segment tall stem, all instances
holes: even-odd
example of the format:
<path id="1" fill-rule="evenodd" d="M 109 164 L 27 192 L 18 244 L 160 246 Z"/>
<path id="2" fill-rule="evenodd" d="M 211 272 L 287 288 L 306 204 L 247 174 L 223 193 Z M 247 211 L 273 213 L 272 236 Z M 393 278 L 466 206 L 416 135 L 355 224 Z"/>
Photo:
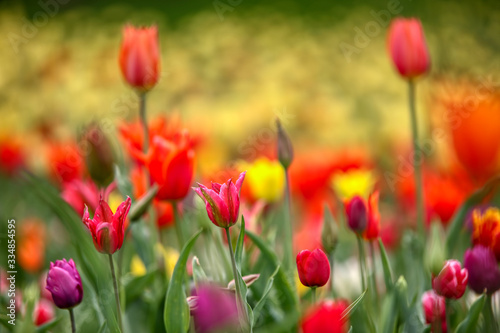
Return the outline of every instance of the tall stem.
<path id="1" fill-rule="evenodd" d="M 174 214 L 174 222 L 177 238 L 179 245 L 179 250 L 180 248 L 181 250 L 184 245 L 184 240 L 182 226 L 180 218 L 180 216 L 178 208 L 178 202 L 176 201 L 172 201 L 173 210 Z"/>
<path id="2" fill-rule="evenodd" d="M 334 284 L 334 256 L 333 252 L 329 255 L 330 267 L 331 267 L 330 276 L 331 294 L 332 298 L 336 298 L 336 296 Z"/>
<path id="3" fill-rule="evenodd" d="M 294 266 L 293 253 L 293 243 L 292 232 L 293 226 L 291 218 L 291 206 L 290 191 L 289 174 L 288 169 L 285 169 L 285 191 L 284 214 L 285 217 L 284 222 L 284 226 L 283 230 L 285 235 L 284 242 L 284 260 L 285 270 L 289 276 L 293 286 L 293 270 Z"/>
<path id="4" fill-rule="evenodd" d="M 143 153 L 147 153 L 149 146 L 149 134 L 147 121 L 146 110 L 146 93 L 142 92 L 138 92 L 139 100 L 139 109 L 140 119 L 143 129 Z"/>
<path id="5" fill-rule="evenodd" d="M 485 307 L 484 311 L 485 323 L 486 331 L 490 332 L 495 333 L 499 332 L 498 329 L 494 316 L 492 305 L 492 295 L 487 295 Z"/>
<path id="6" fill-rule="evenodd" d="M 244 306 L 243 300 L 241 298 L 241 291 L 239 283 L 234 253 L 233 251 L 232 244 L 230 236 L 229 228 L 225 228 L 228 245 L 231 259 L 233 274 L 235 282 L 236 294 L 236 302 L 238 311 L 240 318 L 243 318 L 245 323 L 248 323 L 248 317 L 246 309 Z"/>
<path id="7" fill-rule="evenodd" d="M 317 288 L 315 287 L 311 287 L 311 292 L 312 304 L 315 305 L 316 303 L 317 296 L 316 293 Z"/>
<path id="8" fill-rule="evenodd" d="M 371 272 L 373 288 L 374 289 L 377 306 L 379 305 L 380 301 L 377 285 L 376 274 L 376 268 L 375 251 L 373 241 L 369 241 L 369 243 L 371 259 L 372 272 Z"/>
<path id="9" fill-rule="evenodd" d="M 117 314 L 119 327 L 121 332 L 123 332 L 122 318 L 121 313 L 121 308 L 119 296 L 117 280 L 116 278 L 112 254 L 108 254 L 110 267 L 112 275 L 114 290 L 117 309 Z"/>
<path id="10" fill-rule="evenodd" d="M 365 260 L 364 251 L 363 240 L 362 240 L 360 235 L 357 235 L 357 239 L 359 255 L 360 263 L 360 275 L 361 279 L 362 291 L 366 290 L 365 279 Z"/>
<path id="11" fill-rule="evenodd" d="M 73 310 L 71 307 L 70 309 L 67 310 L 69 310 L 70 318 L 71 321 L 72 333 L 75 333 L 76 332 L 76 328 L 74 315 Z"/>
<path id="12" fill-rule="evenodd" d="M 422 165 L 424 156 L 421 154 L 419 159 L 418 157 L 420 153 L 418 143 L 418 129 L 416 112 L 415 91 L 415 83 L 411 78 L 408 82 L 409 86 L 409 105 L 411 120 L 412 139 L 413 147 L 413 158 L 414 176 L 416 189 L 417 217 L 417 230 L 422 239 L 425 237 L 424 224 L 424 204 L 423 181 L 421 164 Z"/>

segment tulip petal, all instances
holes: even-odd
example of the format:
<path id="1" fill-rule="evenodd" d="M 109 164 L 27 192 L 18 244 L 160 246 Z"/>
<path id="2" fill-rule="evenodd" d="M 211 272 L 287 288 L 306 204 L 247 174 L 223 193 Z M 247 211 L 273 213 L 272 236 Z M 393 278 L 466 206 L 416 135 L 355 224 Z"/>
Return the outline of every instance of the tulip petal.
<path id="1" fill-rule="evenodd" d="M 108 222 L 112 222 L 113 218 L 113 214 L 112 211 L 107 203 L 101 198 L 99 202 L 99 204 L 95 212 L 94 217 L 93 219 L 94 223 Z"/>

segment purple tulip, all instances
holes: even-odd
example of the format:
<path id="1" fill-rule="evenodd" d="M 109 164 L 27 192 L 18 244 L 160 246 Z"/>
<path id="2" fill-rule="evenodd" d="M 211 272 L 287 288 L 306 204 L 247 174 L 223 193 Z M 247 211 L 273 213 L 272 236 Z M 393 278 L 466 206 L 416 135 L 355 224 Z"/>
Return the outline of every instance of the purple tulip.
<path id="1" fill-rule="evenodd" d="M 192 312 L 196 327 L 196 331 L 201 333 L 222 332 L 230 332 L 235 331 L 238 326 L 238 314 L 234 294 L 212 285 L 204 285 L 197 289 L 196 304 Z"/>
<path id="2" fill-rule="evenodd" d="M 83 293 L 81 278 L 76 268 L 74 261 L 70 258 L 69 262 L 64 259 L 62 260 L 58 260 L 54 263 L 50 262 L 50 268 L 47 277 L 47 284 L 46 289 L 50 291 L 53 299 L 56 306 L 63 309 L 70 309 L 77 305 L 82 301 Z"/>
<path id="3" fill-rule="evenodd" d="M 483 293 L 485 289 L 487 293 L 491 295 L 500 288 L 500 271 L 497 264 L 494 253 L 488 248 L 481 245 L 478 245 L 473 248 L 467 250 L 464 256 L 464 267 L 469 271 L 469 278 L 468 283 L 470 288 L 479 294 Z"/>
<path id="4" fill-rule="evenodd" d="M 368 222 L 368 208 L 364 200 L 359 196 L 357 195 L 352 198 L 344 203 L 345 207 L 345 210 L 347 218 L 348 225 L 350 229 L 357 233 L 361 233 L 366 229 Z"/>

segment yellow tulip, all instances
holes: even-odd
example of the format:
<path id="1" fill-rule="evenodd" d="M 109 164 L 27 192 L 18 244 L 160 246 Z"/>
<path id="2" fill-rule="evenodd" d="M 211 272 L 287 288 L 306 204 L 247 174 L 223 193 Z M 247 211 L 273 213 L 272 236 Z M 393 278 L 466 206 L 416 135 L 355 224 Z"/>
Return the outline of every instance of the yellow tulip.
<path id="1" fill-rule="evenodd" d="M 268 202 L 274 202 L 281 198 L 284 190 L 285 182 L 285 177 L 284 170 L 279 161 L 272 161 L 264 157 L 260 157 L 252 163 L 245 163 L 241 166 L 247 170 L 246 181 L 253 196 L 257 199 L 261 199 Z"/>
<path id="2" fill-rule="evenodd" d="M 369 170 L 355 169 L 357 170 L 351 170 L 344 172 L 334 174 L 332 178 L 332 185 L 336 193 L 341 200 L 349 199 L 357 195 L 367 199 L 369 195 L 373 190 L 376 180 L 374 172 Z"/>

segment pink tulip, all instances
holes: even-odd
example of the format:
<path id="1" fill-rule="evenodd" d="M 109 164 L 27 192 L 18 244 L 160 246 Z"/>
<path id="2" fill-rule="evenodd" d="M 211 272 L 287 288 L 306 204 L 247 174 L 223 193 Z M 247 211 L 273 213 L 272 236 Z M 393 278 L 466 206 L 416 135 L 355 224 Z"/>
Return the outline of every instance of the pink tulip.
<path id="1" fill-rule="evenodd" d="M 199 188 L 194 188 L 194 191 L 205 201 L 208 216 L 215 225 L 224 228 L 229 228 L 237 222 L 239 216 L 240 196 L 240 191 L 246 172 L 242 172 L 235 184 L 234 184 L 230 178 L 225 184 L 212 183 L 212 190 L 199 183 Z"/>
<path id="2" fill-rule="evenodd" d="M 446 317 L 445 298 L 436 294 L 434 290 L 430 290 L 425 292 L 422 296 L 422 304 L 426 323 L 431 324 L 433 328 L 441 326 L 441 332 L 446 332 Z"/>
<path id="3" fill-rule="evenodd" d="M 438 276 L 433 279 L 432 284 L 433 288 L 436 292 L 438 294 L 447 298 L 451 298 L 458 299 L 462 297 L 465 292 L 467 286 L 468 278 L 468 271 L 466 268 L 462 268 L 460 262 L 456 260 L 448 260 Z"/>
<path id="4" fill-rule="evenodd" d="M 427 72 L 430 66 L 430 59 L 424 34 L 421 23 L 418 19 L 412 18 L 396 18 L 390 24 L 388 36 L 388 47 L 393 63 L 401 75 L 405 78 L 411 79 Z"/>

